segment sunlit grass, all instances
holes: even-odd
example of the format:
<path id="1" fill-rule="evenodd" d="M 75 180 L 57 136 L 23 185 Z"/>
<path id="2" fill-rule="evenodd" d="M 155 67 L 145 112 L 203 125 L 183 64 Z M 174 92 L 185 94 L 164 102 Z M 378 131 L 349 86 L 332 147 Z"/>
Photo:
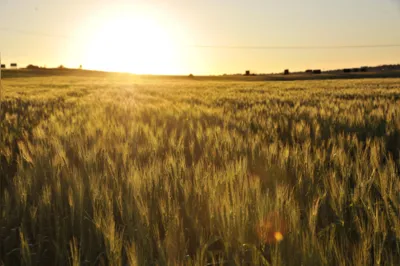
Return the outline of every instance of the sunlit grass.
<path id="1" fill-rule="evenodd" d="M 53 77 L 9 80 L 5 81 L 5 97 L 0 115 L 0 175 L 2 179 L 0 223 L 0 265 L 183 265 L 227 264 L 232 265 L 341 265 L 400 264 L 400 178 L 400 79 L 337 81 L 313 81 L 252 83 L 116 78 Z"/>

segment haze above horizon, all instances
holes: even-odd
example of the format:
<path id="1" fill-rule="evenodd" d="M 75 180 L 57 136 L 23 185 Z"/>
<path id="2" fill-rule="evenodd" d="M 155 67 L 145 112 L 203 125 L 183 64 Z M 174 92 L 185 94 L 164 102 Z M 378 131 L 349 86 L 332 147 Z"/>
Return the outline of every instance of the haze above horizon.
<path id="1" fill-rule="evenodd" d="M 0 27 L 0 49 L 3 61 L 7 63 L 16 62 L 21 66 L 32 64 L 51 67 L 63 64 L 67 67 L 77 67 L 81 65 L 87 69 L 130 72 L 141 74 L 208 74 L 241 73 L 248 69 L 257 73 L 277 72 L 287 68 L 295 71 L 314 68 L 329 69 L 344 67 L 357 67 L 365 65 L 395 64 L 400 63 L 400 0 L 338 0 L 334 1 L 308 0 L 301 1 L 293 0 L 274 1 L 270 0 L 236 1 L 221 0 L 217 2 L 209 0 L 197 1 L 172 0 L 167 2 L 159 0 L 79 1 L 53 0 L 0 0 L 0 13 L 3 23 Z"/>

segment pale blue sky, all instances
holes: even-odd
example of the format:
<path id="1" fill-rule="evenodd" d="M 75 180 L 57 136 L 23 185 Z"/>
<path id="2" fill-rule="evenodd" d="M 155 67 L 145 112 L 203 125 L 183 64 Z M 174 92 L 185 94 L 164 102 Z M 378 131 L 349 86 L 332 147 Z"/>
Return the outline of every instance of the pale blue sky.
<path id="1" fill-rule="evenodd" d="M 140 72 L 140 64 L 143 64 L 143 72 L 150 72 L 210 74 L 235 73 L 250 69 L 255 72 L 276 72 L 288 68 L 295 70 L 314 68 L 330 69 L 334 68 L 391 63 L 400 63 L 400 47 L 384 48 L 293 50 L 256 50 L 188 47 L 194 45 L 239 46 L 326 46 L 392 44 L 400 44 L 400 0 L 337 0 L 333 1 L 317 0 L 247 0 L 209 0 L 195 1 L 171 0 L 140 0 L 136 1 L 120 0 L 113 1 L 99 0 L 0 0 L 0 50 L 5 63 L 18 62 L 21 66 L 30 63 L 51 66 L 62 64 L 75 68 L 81 64 L 89 68 L 106 68 L 105 65 L 112 65 L 111 69 Z M 140 16 L 139 21 L 157 21 L 157 30 L 151 27 L 150 34 L 157 35 L 161 31 L 166 32 L 173 44 L 173 50 L 164 50 L 171 55 L 165 58 L 159 55 L 159 59 L 143 46 L 131 48 L 134 50 L 143 49 L 142 53 L 124 57 L 131 52 L 129 48 L 118 45 L 118 39 L 123 43 L 127 42 L 126 36 L 132 36 L 133 26 L 120 27 L 117 34 L 113 35 L 116 45 L 102 46 L 103 41 L 96 42 L 92 36 L 99 36 L 106 24 L 118 18 L 119 14 L 126 16 Z M 129 62 L 119 63 L 125 60 L 135 61 L 138 55 L 142 63 Z M 150 40 L 163 40 L 156 44 L 161 46 L 164 40 L 156 36 Z M 144 67 L 143 58 L 149 58 L 149 64 Z M 143 38 L 137 32 L 134 38 Z M 105 64 L 98 62 L 104 57 Z M 103 50 L 106 55 L 98 53 Z"/>

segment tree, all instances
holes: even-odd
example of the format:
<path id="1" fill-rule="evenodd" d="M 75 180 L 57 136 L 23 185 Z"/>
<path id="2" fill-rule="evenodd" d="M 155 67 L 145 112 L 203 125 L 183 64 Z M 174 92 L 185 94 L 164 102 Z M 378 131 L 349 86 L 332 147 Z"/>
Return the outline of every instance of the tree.
<path id="1" fill-rule="evenodd" d="M 39 69 L 40 67 L 36 65 L 30 64 L 25 68 L 30 69 Z"/>

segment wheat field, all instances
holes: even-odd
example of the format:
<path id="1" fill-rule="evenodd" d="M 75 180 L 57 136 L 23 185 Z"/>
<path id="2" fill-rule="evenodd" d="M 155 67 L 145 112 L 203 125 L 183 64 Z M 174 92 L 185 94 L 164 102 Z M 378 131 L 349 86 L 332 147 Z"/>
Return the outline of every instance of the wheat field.
<path id="1" fill-rule="evenodd" d="M 263 82 L 211 81 L 191 79 L 169 79 L 112 76 L 108 77 L 49 77 L 9 79 L 2 82 L 4 88 L 0 114 L 0 176 L 1 180 L 0 245 L 0 265 L 317 265 L 400 265 L 400 79 L 383 79 Z"/>

